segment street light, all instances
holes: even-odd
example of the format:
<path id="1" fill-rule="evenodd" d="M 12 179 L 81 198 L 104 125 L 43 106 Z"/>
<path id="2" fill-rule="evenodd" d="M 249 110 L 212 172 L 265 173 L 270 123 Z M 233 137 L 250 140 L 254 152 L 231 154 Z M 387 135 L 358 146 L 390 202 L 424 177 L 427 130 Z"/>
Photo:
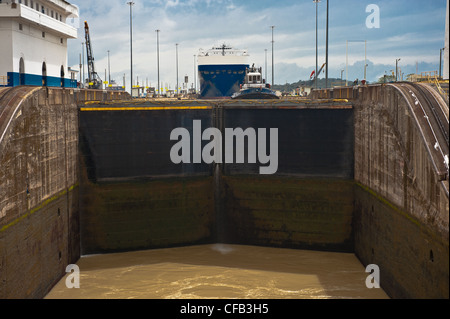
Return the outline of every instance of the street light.
<path id="1" fill-rule="evenodd" d="M 366 82 L 366 76 L 368 64 L 365 64 L 364 69 L 364 79 Z"/>
<path id="2" fill-rule="evenodd" d="M 441 48 L 440 51 L 440 57 L 439 72 L 439 77 L 441 80 L 442 76 L 441 72 L 442 68 L 442 51 L 446 50 L 444 49 L 446 48 Z"/>
<path id="3" fill-rule="evenodd" d="M 267 49 L 265 49 L 265 79 L 267 82 Z"/>
<path id="4" fill-rule="evenodd" d="M 397 60 L 396 58 L 396 66 L 395 73 L 396 71 L 395 76 L 396 80 L 395 80 L 397 83 L 398 79 L 398 61 L 402 60 L 400 59 L 402 58 L 398 58 Z"/>
<path id="5" fill-rule="evenodd" d="M 176 90 L 177 96 L 179 92 L 178 91 L 179 87 L 178 76 L 178 43 L 176 43 L 176 72 L 177 86 Z"/>
<path id="6" fill-rule="evenodd" d="M 80 86 L 81 88 L 82 80 L 82 71 L 81 73 L 82 67 L 82 59 L 81 54 L 80 52 L 79 61 L 80 59 L 79 63 L 80 77 Z"/>
<path id="7" fill-rule="evenodd" d="M 318 69 L 318 3 L 320 3 L 320 0 L 313 0 L 313 4 L 314 2 L 316 5 L 316 59 L 315 76 L 315 89 L 317 89 L 317 83 L 318 73 L 317 75 Z"/>
<path id="8" fill-rule="evenodd" d="M 133 58 L 132 39 L 132 7 L 135 3 L 132 1 L 130 1 L 126 3 L 129 5 L 130 5 L 130 70 L 131 74 L 130 76 L 131 80 L 130 85 L 131 83 L 131 89 L 130 91 L 132 95 L 133 81 Z"/>
<path id="9" fill-rule="evenodd" d="M 81 84 L 84 89 L 85 79 L 85 67 L 84 50 L 85 43 L 83 41 L 82 44 L 82 75 L 83 79 Z"/>
<path id="10" fill-rule="evenodd" d="M 348 43 L 351 42 L 364 42 L 365 44 L 365 52 L 364 71 L 364 80 L 366 80 L 366 74 L 367 56 L 367 40 L 347 40 L 346 43 L 346 86 L 348 86 Z"/>
<path id="11" fill-rule="evenodd" d="M 274 36 L 273 34 L 275 26 L 271 26 L 272 32 L 272 42 L 271 40 L 272 46 L 272 82 L 271 84 L 273 87 L 274 83 Z"/>
<path id="12" fill-rule="evenodd" d="M 325 63 L 326 71 L 326 76 L 325 87 L 328 88 L 328 45 L 329 31 L 328 33 L 329 27 L 329 1 L 327 0 L 327 9 L 326 28 L 326 59 Z"/>
<path id="13" fill-rule="evenodd" d="M 109 82 L 108 80 L 109 85 L 111 84 L 111 80 L 110 67 L 110 52 L 109 50 L 107 51 L 108 55 L 108 68 L 109 78 L 108 76 Z"/>
<path id="14" fill-rule="evenodd" d="M 160 95 L 160 78 L 159 61 L 159 34 L 160 30 L 158 29 L 159 30 L 155 30 L 157 34 L 157 70 L 158 86 L 158 95 Z"/>
<path id="15" fill-rule="evenodd" d="M 194 91 L 195 89 L 194 94 L 198 93 L 197 92 L 197 85 L 196 72 L 197 74 L 196 67 L 196 55 L 194 55 Z"/>

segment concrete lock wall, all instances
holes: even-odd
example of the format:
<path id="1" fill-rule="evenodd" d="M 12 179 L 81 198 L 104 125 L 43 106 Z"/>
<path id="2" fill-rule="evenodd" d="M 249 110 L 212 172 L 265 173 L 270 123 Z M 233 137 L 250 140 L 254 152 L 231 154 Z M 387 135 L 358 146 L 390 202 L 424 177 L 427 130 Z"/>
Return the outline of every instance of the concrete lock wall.
<path id="1" fill-rule="evenodd" d="M 174 246 L 208 242 L 212 240 L 212 226 L 214 218 L 214 199 L 211 166 L 204 164 L 172 164 L 170 157 L 170 151 L 173 144 L 170 140 L 171 131 L 178 127 L 188 127 L 192 133 L 193 119 L 203 120 L 204 125 L 211 124 L 211 106 L 204 106 L 188 110 L 183 108 L 173 109 L 152 109 L 128 107 L 120 109 L 98 109 L 94 105 L 80 111 L 80 134 L 82 175 L 80 191 L 81 199 L 81 245 L 83 254 Z"/>
<path id="2" fill-rule="evenodd" d="M 127 112 L 93 108 L 80 113 L 82 135 L 89 132 L 82 142 L 90 145 L 82 151 L 88 184 L 83 182 L 82 246 L 87 253 L 144 248 L 154 248 L 208 242 L 219 242 L 355 252 L 364 265 L 376 262 L 382 271 L 382 286 L 392 297 L 423 298 L 448 296 L 448 243 L 445 239 L 448 200 L 437 185 L 437 179 L 405 175 L 405 164 L 414 163 L 416 172 L 431 171 L 431 165 L 417 128 L 408 116 L 401 97 L 389 91 L 393 88 L 377 86 L 366 90 L 351 89 L 354 108 L 332 106 L 323 101 L 313 105 L 252 105 L 245 102 L 207 104 L 208 110 L 172 109 L 175 105 L 166 105 L 167 110 L 131 109 Z M 193 136 L 193 119 L 202 119 L 202 129 L 212 126 L 220 129 L 223 137 L 226 128 L 279 128 L 279 164 L 275 175 L 259 175 L 259 163 L 182 164 L 174 166 L 167 157 L 174 142 L 160 146 L 161 139 L 167 139 L 172 129 L 181 126 L 186 127 Z M 416 145 L 406 153 L 399 146 L 406 141 L 398 132 L 406 132 L 407 145 Z M 110 145 L 129 143 L 122 153 Z M 386 119 L 386 115 L 395 110 L 391 115 L 395 121 Z M 115 127 L 122 127 L 124 131 L 113 133 Z M 134 155 L 126 160 L 123 153 Z M 333 92 L 322 94 L 328 98 Z M 142 104 L 143 108 L 156 106 Z"/>
<path id="3" fill-rule="evenodd" d="M 153 248 L 209 242 L 225 242 L 272 245 L 283 247 L 303 247 L 352 251 L 352 187 L 350 182 L 353 178 L 353 117 L 351 107 L 347 105 L 345 109 L 313 108 L 256 108 L 248 105 L 236 106 L 200 104 L 196 101 L 197 106 L 192 104 L 179 107 L 175 104 L 166 103 L 164 110 L 150 103 L 113 108 L 99 105 L 90 105 L 80 110 L 80 132 L 84 178 L 81 184 L 81 234 L 83 254 L 146 248 Z M 225 128 L 279 128 L 279 162 L 277 174 L 266 177 L 259 176 L 259 164 L 224 163 L 218 164 L 192 163 L 174 164 L 168 155 L 176 141 L 170 141 L 170 133 L 175 128 L 186 127 L 194 139 L 193 120 L 201 120 L 201 130 L 216 126 L 225 137 Z M 265 200 L 269 199 L 271 204 L 264 210 Z M 202 148 L 210 141 L 201 142 Z"/>
<path id="4" fill-rule="evenodd" d="M 426 132 L 415 119 L 414 114 L 399 89 L 401 85 L 376 86 L 360 88 L 354 104 L 355 117 L 355 198 L 354 219 L 355 253 L 364 265 L 376 264 L 380 267 L 382 288 L 393 298 L 449 298 L 449 292 L 448 197 L 444 184 L 448 188 L 448 174 L 445 181 L 436 174 L 427 145 L 421 132 Z"/>
<path id="5" fill-rule="evenodd" d="M 275 175 L 259 175 L 259 164 L 223 164 L 223 204 L 219 205 L 223 210 L 223 218 L 221 222 L 223 241 L 228 242 L 287 247 L 344 251 L 353 251 L 352 225 L 353 135 L 353 111 L 350 107 L 337 109 L 319 105 L 306 108 L 263 108 L 225 107 L 223 111 L 223 128 L 278 128 L 278 169 Z"/>
<path id="6" fill-rule="evenodd" d="M 434 174 L 420 130 L 409 115 L 403 96 L 392 86 L 375 86 L 366 88 L 320 93 L 321 97 L 351 96 L 352 103 L 324 100 L 311 103 L 287 102 L 220 102 L 204 101 L 174 102 L 112 101 L 130 98 L 98 91 L 33 88 L 17 88 L 0 91 L 0 200 L 0 298 L 40 298 L 63 276 L 66 264 L 75 262 L 83 254 L 144 249 L 217 242 L 354 252 L 364 265 L 374 263 L 380 266 L 382 288 L 393 298 L 448 298 L 448 197 L 440 186 L 439 177 Z M 278 169 L 274 175 L 260 175 L 261 163 L 192 163 L 173 164 L 170 158 L 171 147 L 177 142 L 169 140 L 173 128 L 184 127 L 194 137 L 194 120 L 201 120 L 203 130 L 212 127 L 219 129 L 223 138 L 226 128 L 278 128 Z M 201 150 L 210 141 L 200 142 Z"/>
<path id="7" fill-rule="evenodd" d="M 77 107 L 74 102 L 72 90 L 19 87 L 2 91 L 0 98 L 0 269 L 0 298 L 42 298 L 64 274 L 66 265 L 77 261 L 79 257 L 79 231 L 77 182 L 78 126 Z"/>
<path id="8" fill-rule="evenodd" d="M 130 99 L 129 95 L 122 92 L 113 92 L 89 90 L 74 90 L 40 87 L 23 86 L 14 88 L 0 88 L 0 298 L 42 298 L 65 273 L 66 265 L 77 262 L 80 256 L 79 192 L 79 174 L 78 165 L 79 145 L 78 104 L 93 101 L 107 102 Z"/>

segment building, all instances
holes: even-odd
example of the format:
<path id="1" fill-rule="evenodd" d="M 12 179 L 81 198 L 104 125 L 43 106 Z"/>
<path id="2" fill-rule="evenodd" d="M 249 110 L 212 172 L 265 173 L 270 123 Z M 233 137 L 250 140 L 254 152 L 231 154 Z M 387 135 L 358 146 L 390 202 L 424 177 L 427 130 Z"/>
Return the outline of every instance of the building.
<path id="1" fill-rule="evenodd" d="M 12 86 L 25 85 L 63 87 L 76 87 L 77 83 L 70 71 L 68 65 L 67 40 L 77 38 L 77 26 L 79 11 L 77 7 L 64 0 L 0 0 L 0 57 L 0 86 Z"/>
<path id="2" fill-rule="evenodd" d="M 312 89 L 311 87 L 301 86 L 300 86 L 296 88 L 291 93 L 291 95 L 296 96 L 305 97 L 307 96 L 311 93 Z"/>

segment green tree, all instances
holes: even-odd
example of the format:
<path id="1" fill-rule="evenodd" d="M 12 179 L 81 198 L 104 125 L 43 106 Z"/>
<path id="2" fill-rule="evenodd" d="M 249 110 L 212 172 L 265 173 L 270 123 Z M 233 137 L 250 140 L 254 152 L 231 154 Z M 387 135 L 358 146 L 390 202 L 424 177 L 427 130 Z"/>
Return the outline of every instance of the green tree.
<path id="1" fill-rule="evenodd" d="M 377 82 L 380 83 L 385 83 L 394 82 L 395 80 L 395 76 L 393 75 L 387 75 L 387 74 L 379 78 Z"/>

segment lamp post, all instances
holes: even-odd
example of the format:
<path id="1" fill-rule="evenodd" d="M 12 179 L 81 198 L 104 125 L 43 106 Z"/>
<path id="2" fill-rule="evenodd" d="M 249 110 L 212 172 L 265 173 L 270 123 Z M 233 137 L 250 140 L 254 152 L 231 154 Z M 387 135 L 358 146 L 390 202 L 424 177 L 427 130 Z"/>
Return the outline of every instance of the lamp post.
<path id="1" fill-rule="evenodd" d="M 85 43 L 83 41 L 82 44 L 82 78 L 83 76 L 82 82 L 81 84 L 84 89 L 85 78 L 85 74 L 84 72 L 85 68 L 84 63 L 85 65 L 84 54 L 84 47 Z"/>
<path id="2" fill-rule="evenodd" d="M 313 0 L 313 4 L 314 2 L 316 5 L 316 59 L 315 76 L 315 89 L 317 89 L 317 83 L 318 73 L 317 75 L 318 69 L 318 3 L 320 3 L 320 0 Z"/>
<path id="3" fill-rule="evenodd" d="M 196 67 L 196 55 L 194 55 L 194 88 L 195 92 L 194 92 L 196 95 L 197 91 L 197 85 L 196 72 L 197 74 Z"/>
<path id="4" fill-rule="evenodd" d="M 274 83 L 274 30 L 275 26 L 271 26 L 272 32 L 272 42 L 271 40 L 272 46 L 272 82 L 271 84 L 273 87 Z"/>
<path id="5" fill-rule="evenodd" d="M 176 80 L 177 85 L 176 90 L 177 96 L 179 92 L 178 93 L 179 88 L 178 75 L 178 43 L 176 43 L 176 76 L 177 82 Z"/>
<path id="6" fill-rule="evenodd" d="M 158 86 L 158 95 L 160 95 L 160 78 L 159 61 L 159 34 L 160 30 L 158 29 L 159 30 L 155 30 L 157 34 L 157 70 Z"/>
<path id="7" fill-rule="evenodd" d="M 364 42 L 365 44 L 365 53 L 364 70 L 364 80 L 366 80 L 366 74 L 367 56 L 367 40 L 346 40 L 346 86 L 348 86 L 348 43 L 351 42 Z"/>
<path id="8" fill-rule="evenodd" d="M 127 2 L 127 3 L 130 7 L 130 73 L 131 71 L 130 77 L 131 81 L 130 83 L 131 87 L 130 91 L 132 95 L 133 81 L 133 58 L 132 35 L 132 7 L 135 3 L 132 1 Z"/>
<path id="9" fill-rule="evenodd" d="M 265 79 L 267 82 L 267 49 L 265 49 Z"/>
<path id="10" fill-rule="evenodd" d="M 402 58 L 398 58 L 397 60 L 396 58 L 396 66 L 395 73 L 396 71 L 395 76 L 395 80 L 397 83 L 398 79 L 398 61 L 402 60 L 400 59 Z"/>
<path id="11" fill-rule="evenodd" d="M 440 51 L 440 57 L 439 72 L 439 77 L 441 80 L 442 76 L 442 72 L 441 74 L 442 66 L 442 51 L 446 50 L 444 49 L 446 48 L 441 48 Z"/>
<path id="12" fill-rule="evenodd" d="M 326 16 L 327 14 L 326 23 L 326 59 L 325 64 L 326 70 L 326 74 L 325 79 L 326 77 L 325 83 L 325 87 L 328 88 L 328 45 L 329 31 L 328 33 L 329 27 L 329 0 L 327 0 L 327 11 Z"/>
<path id="13" fill-rule="evenodd" d="M 82 71 L 81 73 L 82 65 L 82 61 L 81 54 L 80 52 L 79 61 L 80 59 L 79 63 L 80 77 L 80 86 L 81 88 L 82 80 Z"/>
<path id="14" fill-rule="evenodd" d="M 367 61 L 367 40 L 364 40 L 365 46 L 365 60 L 364 64 L 365 62 L 364 76 L 364 80 L 367 81 L 366 76 L 366 67 L 368 66 Z"/>
<path id="15" fill-rule="evenodd" d="M 109 50 L 107 51 L 108 55 L 108 74 L 109 72 L 108 81 L 109 86 L 111 83 L 111 79 L 110 64 L 110 52 Z"/>
<path id="16" fill-rule="evenodd" d="M 346 42 L 346 86 L 348 86 L 348 39 Z"/>
<path id="17" fill-rule="evenodd" d="M 368 64 L 365 64 L 364 69 L 364 79 L 366 82 L 366 76 Z"/>

